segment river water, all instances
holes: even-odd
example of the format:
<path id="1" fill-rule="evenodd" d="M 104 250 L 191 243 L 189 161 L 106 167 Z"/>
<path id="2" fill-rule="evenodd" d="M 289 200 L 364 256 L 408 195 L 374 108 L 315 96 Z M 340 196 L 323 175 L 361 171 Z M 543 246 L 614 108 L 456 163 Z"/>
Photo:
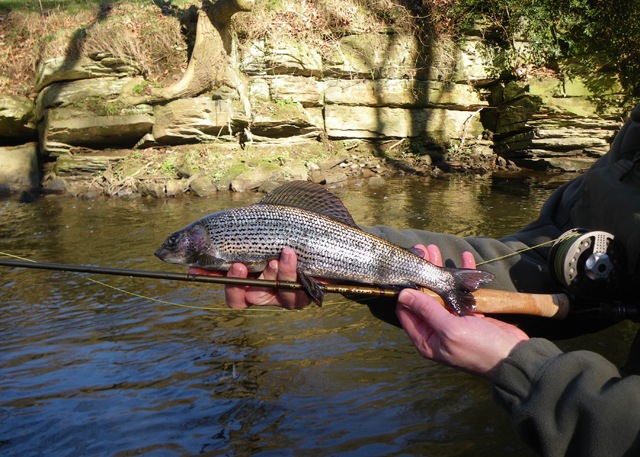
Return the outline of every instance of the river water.
<path id="1" fill-rule="evenodd" d="M 367 307 L 333 294 L 321 309 L 313 306 L 299 312 L 274 309 L 227 310 L 221 287 L 131 278 L 90 276 L 101 284 L 77 274 L 0 267 L 0 455 L 178 456 L 205 453 L 229 456 L 497 456 L 531 455 L 515 435 L 505 414 L 492 402 L 488 382 L 420 358 L 402 330 L 373 318 Z M 169 233 L 212 211 L 259 201 L 260 195 L 223 193 L 207 199 L 140 200 L 89 200 L 49 197 L 28 203 L 0 200 L 0 250 L 34 260 L 125 268 L 185 271 L 162 263 L 151 255 Z M 394 179 L 386 187 L 372 189 L 366 185 L 335 189 L 359 224 L 384 224 L 399 228 L 413 227 L 459 234 L 501 237 L 533 220 L 544 200 L 563 179 L 454 177 L 440 180 Z M 600 333 L 562 342 L 563 347 L 594 349 L 620 363 L 633 333 L 623 324 Z"/>

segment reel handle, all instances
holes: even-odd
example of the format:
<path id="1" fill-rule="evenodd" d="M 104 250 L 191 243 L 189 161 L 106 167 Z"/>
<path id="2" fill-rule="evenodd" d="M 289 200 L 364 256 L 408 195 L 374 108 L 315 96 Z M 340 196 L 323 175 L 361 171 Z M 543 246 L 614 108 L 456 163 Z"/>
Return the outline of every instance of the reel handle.
<path id="1" fill-rule="evenodd" d="M 625 283 L 626 265 L 625 252 L 618 244 L 612 234 L 602 231 L 588 231 L 584 229 L 573 229 L 564 233 L 552 247 L 549 256 L 549 266 L 552 274 L 560 285 L 572 296 L 580 300 L 592 301 L 609 301 L 620 291 L 620 287 Z"/>

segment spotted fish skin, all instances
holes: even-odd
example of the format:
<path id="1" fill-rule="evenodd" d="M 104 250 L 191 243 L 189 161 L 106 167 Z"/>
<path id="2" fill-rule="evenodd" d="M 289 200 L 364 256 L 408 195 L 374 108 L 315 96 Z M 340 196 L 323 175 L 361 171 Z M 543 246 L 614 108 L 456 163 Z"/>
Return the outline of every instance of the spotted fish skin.
<path id="1" fill-rule="evenodd" d="M 228 270 L 233 262 L 245 263 L 250 271 L 262 271 L 269 260 L 278 258 L 283 248 L 288 247 L 295 251 L 298 259 L 298 276 L 315 303 L 322 304 L 322 291 L 315 278 L 357 282 L 385 287 L 406 288 L 426 287 L 439 294 L 454 311 L 461 314 L 473 309 L 474 301 L 471 292 L 494 278 L 490 273 L 477 270 L 440 268 L 423 259 L 415 253 L 361 230 L 338 199 L 320 186 L 304 182 L 295 182 L 270 194 L 259 204 L 220 211 L 204 217 L 170 236 L 155 254 L 163 261 L 214 270 Z M 330 200 L 326 207 L 322 207 L 323 196 Z M 307 202 L 305 196 L 318 201 Z M 292 202 L 306 207 L 290 206 Z M 292 193 L 292 198 L 288 199 L 286 193 Z M 296 191 L 301 198 L 295 198 Z"/>

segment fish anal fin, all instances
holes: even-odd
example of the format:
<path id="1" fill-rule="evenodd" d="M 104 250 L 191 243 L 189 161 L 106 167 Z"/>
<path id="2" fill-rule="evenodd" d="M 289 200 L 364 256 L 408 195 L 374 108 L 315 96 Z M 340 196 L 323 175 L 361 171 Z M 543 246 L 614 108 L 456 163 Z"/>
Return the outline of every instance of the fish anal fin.
<path id="1" fill-rule="evenodd" d="M 322 304 L 324 297 L 324 290 L 320 282 L 308 275 L 304 272 L 300 270 L 297 270 L 298 279 L 305 289 L 305 290 L 311 298 L 318 306 L 322 306 Z"/>
<path id="2" fill-rule="evenodd" d="M 277 188 L 266 195 L 258 204 L 289 206 L 298 208 L 324 215 L 332 219 L 354 227 L 358 226 L 357 225 L 347 209 L 340 199 L 326 188 L 318 184 L 308 181 L 292 181 Z"/>

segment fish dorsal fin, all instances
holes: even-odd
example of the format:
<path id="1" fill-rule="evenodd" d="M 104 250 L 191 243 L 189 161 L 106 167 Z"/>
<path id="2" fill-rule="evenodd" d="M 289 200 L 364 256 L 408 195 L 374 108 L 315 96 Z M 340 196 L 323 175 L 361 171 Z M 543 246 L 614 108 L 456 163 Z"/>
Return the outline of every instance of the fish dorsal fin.
<path id="1" fill-rule="evenodd" d="M 266 195 L 258 204 L 265 204 L 290 206 L 321 214 L 348 225 L 357 226 L 349 212 L 340 199 L 323 186 L 307 181 L 292 181 L 277 188 Z"/>

